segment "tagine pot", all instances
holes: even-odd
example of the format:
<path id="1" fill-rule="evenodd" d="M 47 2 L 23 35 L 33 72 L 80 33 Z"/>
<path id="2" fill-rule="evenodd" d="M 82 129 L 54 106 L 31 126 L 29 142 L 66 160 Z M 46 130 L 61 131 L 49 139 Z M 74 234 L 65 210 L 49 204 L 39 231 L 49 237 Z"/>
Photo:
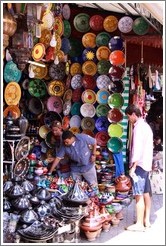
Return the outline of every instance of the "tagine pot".
<path id="1" fill-rule="evenodd" d="M 116 191 L 120 191 L 122 192 L 129 191 L 131 188 L 131 183 L 130 178 L 124 175 L 120 175 L 119 177 L 115 178 L 115 183 L 116 183 L 115 187 Z"/>

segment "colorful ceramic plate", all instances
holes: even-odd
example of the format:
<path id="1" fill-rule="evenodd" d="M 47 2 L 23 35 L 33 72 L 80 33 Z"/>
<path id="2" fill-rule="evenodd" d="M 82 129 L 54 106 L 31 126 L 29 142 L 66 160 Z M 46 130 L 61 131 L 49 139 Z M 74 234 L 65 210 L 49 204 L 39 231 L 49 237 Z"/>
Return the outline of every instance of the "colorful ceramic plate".
<path id="1" fill-rule="evenodd" d="M 59 97 L 63 96 L 65 90 L 65 86 L 63 82 L 58 80 L 53 80 L 55 81 L 51 81 L 48 85 L 47 89 L 50 96 L 59 96 Z"/>
<path id="2" fill-rule="evenodd" d="M 22 137 L 20 141 L 17 144 L 15 148 L 15 157 L 18 162 L 21 158 L 24 158 L 28 156 L 30 149 L 30 138 L 26 136 Z"/>
<path id="3" fill-rule="evenodd" d="M 41 127 L 40 125 L 39 132 L 39 136 L 44 139 L 46 138 L 47 134 L 50 130 L 50 128 L 46 125 L 42 125 Z"/>
<path id="4" fill-rule="evenodd" d="M 142 17 L 139 17 L 134 20 L 132 28 L 135 34 L 136 33 L 138 35 L 144 35 L 148 32 L 149 28 L 149 25 L 147 21 Z"/>
<path id="5" fill-rule="evenodd" d="M 81 74 L 82 72 L 82 67 L 80 63 L 74 62 L 76 63 L 72 63 L 70 67 L 70 74 L 73 76 L 77 74 Z"/>
<path id="6" fill-rule="evenodd" d="M 56 16 L 54 20 L 53 30 L 56 31 L 54 32 L 60 36 L 62 36 L 64 31 L 64 26 L 62 18 L 60 16 Z"/>
<path id="7" fill-rule="evenodd" d="M 60 63 L 56 65 L 56 63 L 55 65 L 53 61 L 49 67 L 49 75 L 51 78 L 51 79 L 55 80 L 59 80 L 63 81 L 63 78 L 64 80 L 66 74 L 65 72 L 66 66 L 65 68 L 65 63 L 61 62 L 58 62 Z"/>
<path id="8" fill-rule="evenodd" d="M 34 73 L 34 78 L 38 79 L 42 79 L 45 78 L 46 74 L 47 76 L 48 70 L 48 69 L 44 62 L 40 61 L 38 63 L 46 66 L 44 67 L 43 67 L 35 65 L 30 64 L 28 69 L 30 73 L 30 69 L 32 69 Z"/>
<path id="9" fill-rule="evenodd" d="M 56 120 L 62 123 L 62 118 L 60 114 L 56 112 L 52 111 L 47 112 L 44 116 L 44 124 L 49 127 L 50 127 L 52 122 Z"/>
<path id="10" fill-rule="evenodd" d="M 113 93 L 113 94 L 109 96 L 108 101 L 108 105 L 112 108 L 121 108 L 123 106 L 124 102 L 124 100 L 121 94 L 119 93 Z"/>
<path id="11" fill-rule="evenodd" d="M 124 67 L 118 66 L 111 66 L 109 70 L 109 76 L 112 81 L 116 80 L 120 79 L 119 80 L 123 78 L 125 71 Z"/>
<path id="12" fill-rule="evenodd" d="M 38 79 L 34 79 L 34 80 L 29 81 L 28 90 L 29 92 L 32 96 L 40 98 L 45 96 L 47 93 L 47 88 L 45 83 L 44 82 L 44 81 Z"/>
<path id="13" fill-rule="evenodd" d="M 21 90 L 20 85 L 16 82 L 9 82 L 5 88 L 4 95 L 5 101 L 7 105 L 18 105 L 19 102 L 21 98 Z"/>
<path id="14" fill-rule="evenodd" d="M 101 89 L 97 92 L 96 96 L 97 102 L 100 104 L 107 104 L 108 98 L 110 95 L 109 91 L 106 89 Z"/>
<path id="15" fill-rule="evenodd" d="M 109 41 L 111 37 L 109 33 L 105 32 L 100 32 L 102 33 L 97 34 L 96 39 L 96 43 L 97 47 L 104 46 L 108 46 Z"/>
<path id="16" fill-rule="evenodd" d="M 19 107 L 15 105 L 9 105 L 11 106 L 7 106 L 3 112 L 3 117 L 6 118 L 7 117 L 9 112 L 11 112 L 12 118 L 14 119 L 18 119 L 20 117 L 21 113 Z"/>
<path id="17" fill-rule="evenodd" d="M 48 29 L 43 29 L 41 32 L 41 36 L 39 40 L 39 43 L 42 43 L 45 47 L 46 50 L 50 45 L 50 43 L 52 36 L 52 34 L 50 30 Z"/>
<path id="18" fill-rule="evenodd" d="M 20 177 L 24 177 L 27 173 L 29 169 L 30 163 L 30 162 L 29 158 L 24 158 L 24 157 L 22 158 L 14 165 L 13 170 L 14 177 L 18 176 Z"/>
<path id="19" fill-rule="evenodd" d="M 96 94 L 93 90 L 87 89 L 84 91 L 83 92 L 81 97 L 83 102 L 84 103 L 88 103 L 95 104 L 96 100 Z"/>
<path id="20" fill-rule="evenodd" d="M 94 105 L 89 103 L 85 103 L 81 105 L 80 111 L 82 116 L 85 117 L 89 117 L 93 118 L 95 116 L 96 112 Z"/>
<path id="21" fill-rule="evenodd" d="M 67 89 L 64 94 L 63 96 L 63 100 L 64 102 L 68 100 L 70 101 L 72 98 L 72 92 L 73 94 L 72 89 Z"/>
<path id="22" fill-rule="evenodd" d="M 118 22 L 118 29 L 123 33 L 129 33 L 131 30 L 132 32 L 133 20 L 132 18 L 128 16 L 125 16 L 121 18 L 120 19 Z"/>
<path id="23" fill-rule="evenodd" d="M 79 13 L 81 14 L 77 14 L 74 18 L 73 22 L 74 26 L 77 31 L 82 32 L 84 33 L 89 31 L 90 30 L 89 19 L 90 21 L 90 16 L 88 14 L 84 13 Z"/>
<path id="24" fill-rule="evenodd" d="M 121 111 L 117 108 L 111 108 L 113 109 L 109 110 L 107 117 L 109 122 L 111 123 L 115 123 L 119 122 L 123 120 L 123 115 L 122 111 Z"/>
<path id="25" fill-rule="evenodd" d="M 122 151 L 123 147 L 123 143 L 121 139 L 116 137 L 112 137 L 108 140 L 107 144 L 107 148 L 113 153 L 118 153 Z"/>
<path id="26" fill-rule="evenodd" d="M 109 90 L 114 93 L 122 93 L 124 90 L 124 86 L 122 81 L 120 80 L 116 80 L 118 81 L 111 81 L 110 85 L 109 86 Z"/>
<path id="27" fill-rule="evenodd" d="M 98 117 L 103 116 L 107 116 L 108 112 L 110 109 L 108 105 L 104 104 L 99 104 L 96 108 L 96 114 Z"/>
<path id="28" fill-rule="evenodd" d="M 81 125 L 81 117 L 78 115 L 73 115 L 70 119 L 70 123 L 69 123 L 71 128 L 74 127 L 75 127 L 79 128 Z"/>
<path id="29" fill-rule="evenodd" d="M 39 115 L 43 113 L 44 109 L 44 105 L 43 103 L 39 98 L 35 97 L 31 97 L 28 102 L 28 108 L 30 112 L 36 115 Z"/>
<path id="30" fill-rule="evenodd" d="M 56 96 L 52 96 L 48 98 L 47 101 L 47 108 L 49 111 L 53 111 L 58 113 L 59 114 L 62 112 L 63 108 L 63 102 L 61 98 L 62 97 Z"/>
<path id="31" fill-rule="evenodd" d="M 69 4 L 65 3 L 63 6 L 62 11 L 63 18 L 66 20 L 69 20 L 70 18 L 71 12 Z"/>
<path id="32" fill-rule="evenodd" d="M 105 131 L 101 131 L 97 133 L 96 133 L 95 137 L 97 142 L 97 145 L 104 147 L 106 146 L 109 139 L 109 136 L 107 132 Z"/>
<path id="33" fill-rule="evenodd" d="M 53 29 L 54 21 L 54 16 L 52 12 L 50 11 L 46 11 L 48 12 L 45 12 L 43 16 L 41 22 L 42 20 L 41 29 L 42 30 L 47 29 L 52 30 Z"/>
<path id="34" fill-rule="evenodd" d="M 102 116 L 98 117 L 95 123 L 95 126 L 98 131 L 107 131 L 108 125 L 109 127 L 109 122 L 106 116 Z"/>
<path id="35" fill-rule="evenodd" d="M 97 67 L 95 63 L 96 62 L 90 61 L 85 61 L 82 66 L 82 71 L 84 75 L 89 75 L 94 76 L 95 75 L 97 71 Z"/>
<path id="36" fill-rule="evenodd" d="M 100 75 L 97 77 L 96 84 L 99 90 L 100 89 L 106 89 L 106 91 L 109 87 L 110 82 L 110 78 L 106 75 Z"/>
<path id="37" fill-rule="evenodd" d="M 83 77 L 83 81 L 82 81 L 84 89 L 89 89 L 94 90 L 96 86 L 96 81 L 94 77 L 95 76 L 89 75 L 84 75 Z"/>
<path id="38" fill-rule="evenodd" d="M 71 115 L 80 115 L 81 102 L 75 102 L 72 104 L 71 111 Z"/>
<path id="39" fill-rule="evenodd" d="M 78 74 L 77 74 L 73 76 L 71 80 L 71 86 L 73 89 L 77 89 L 82 87 L 82 75 Z"/>
<path id="40" fill-rule="evenodd" d="M 96 46 L 96 34 L 92 33 L 93 32 L 89 32 L 85 34 L 84 34 L 82 38 L 82 43 L 85 48 L 95 48 Z"/>
<path id="41" fill-rule="evenodd" d="M 118 26 L 118 20 L 115 16 L 109 15 L 111 16 L 107 16 L 104 20 L 103 24 L 105 31 L 109 32 L 113 32 L 116 31 L 116 30 Z"/>
<path id="42" fill-rule="evenodd" d="M 69 21 L 67 20 L 63 20 L 64 30 L 63 36 L 67 38 L 69 38 L 71 34 L 71 26 Z"/>
<path id="43" fill-rule="evenodd" d="M 17 66 L 13 61 L 8 61 L 10 62 L 7 62 L 4 68 L 4 79 L 6 83 L 7 81 L 7 83 L 12 81 L 17 82 L 19 82 L 22 75 L 22 72 L 19 70 Z"/>
<path id="44" fill-rule="evenodd" d="M 103 26 L 104 18 L 100 15 L 94 15 L 90 17 L 89 24 L 92 30 L 97 31 L 98 32 L 103 30 Z"/>
<path id="45" fill-rule="evenodd" d="M 84 50 L 82 54 L 82 57 L 83 61 L 94 61 L 95 63 L 96 59 L 96 49 L 91 48 L 88 48 L 84 49 Z"/>
<path id="46" fill-rule="evenodd" d="M 106 46 L 101 46 L 97 49 L 96 54 L 96 56 L 98 60 L 109 60 L 110 53 L 110 49 Z"/>
<path id="47" fill-rule="evenodd" d="M 97 64 L 97 72 L 101 75 L 107 75 L 111 66 L 110 62 L 106 60 L 100 60 Z"/>
<path id="48" fill-rule="evenodd" d="M 119 50 L 114 50 L 114 51 L 110 53 L 109 60 L 112 65 L 117 66 L 122 66 L 125 62 L 125 55 L 123 51 Z"/>
<path id="49" fill-rule="evenodd" d="M 38 43 L 33 47 L 32 52 L 32 57 L 35 61 L 39 61 L 44 57 L 45 53 L 45 48 L 44 44 L 40 43 Z"/>
<path id="50" fill-rule="evenodd" d="M 123 134 L 123 128 L 121 124 L 117 123 L 111 123 L 108 128 L 108 135 L 111 137 L 116 137 L 121 138 Z"/>
<path id="51" fill-rule="evenodd" d="M 93 118 L 89 117 L 84 117 L 81 121 L 81 126 L 82 130 L 89 130 L 93 131 L 95 128 L 95 120 Z"/>

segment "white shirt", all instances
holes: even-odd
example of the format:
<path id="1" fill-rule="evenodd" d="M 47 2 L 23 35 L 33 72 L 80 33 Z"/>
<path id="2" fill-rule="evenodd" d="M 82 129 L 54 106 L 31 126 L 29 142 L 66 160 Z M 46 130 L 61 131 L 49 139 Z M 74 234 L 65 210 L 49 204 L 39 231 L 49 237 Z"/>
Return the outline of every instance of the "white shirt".
<path id="1" fill-rule="evenodd" d="M 152 169 L 153 149 L 153 133 L 150 126 L 149 125 L 144 119 L 140 118 L 138 118 L 138 119 L 134 125 L 133 132 L 132 146 L 131 155 L 131 163 L 135 162 L 135 161 L 139 162 L 136 164 L 141 167 L 146 171 L 150 171 Z"/>

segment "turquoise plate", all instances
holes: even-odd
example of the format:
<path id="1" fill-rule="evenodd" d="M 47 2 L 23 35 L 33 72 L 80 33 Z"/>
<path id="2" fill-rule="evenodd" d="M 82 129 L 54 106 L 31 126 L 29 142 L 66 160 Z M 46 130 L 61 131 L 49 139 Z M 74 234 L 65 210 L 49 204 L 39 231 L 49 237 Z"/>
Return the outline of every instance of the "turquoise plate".
<path id="1" fill-rule="evenodd" d="M 16 64 L 12 61 L 8 61 L 10 62 L 7 62 L 4 68 L 4 79 L 7 83 L 12 81 L 17 82 L 19 82 L 21 77 L 22 73 L 18 68 Z"/>
<path id="2" fill-rule="evenodd" d="M 107 148 L 113 153 L 118 153 L 122 151 L 123 147 L 123 143 L 121 139 L 117 137 L 112 137 L 108 140 L 107 144 Z"/>

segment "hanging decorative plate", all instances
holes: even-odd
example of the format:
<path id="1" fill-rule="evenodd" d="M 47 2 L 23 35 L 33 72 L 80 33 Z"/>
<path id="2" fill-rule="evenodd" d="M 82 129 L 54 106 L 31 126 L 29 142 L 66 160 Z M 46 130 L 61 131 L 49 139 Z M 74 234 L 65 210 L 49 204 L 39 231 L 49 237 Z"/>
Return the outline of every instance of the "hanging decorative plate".
<path id="1" fill-rule="evenodd" d="M 49 77 L 50 75 L 51 79 L 56 80 L 61 80 L 61 82 L 64 78 L 66 74 L 65 73 L 65 63 L 61 62 L 58 63 L 60 64 L 55 65 L 53 61 L 49 67 Z"/>
<path id="2" fill-rule="evenodd" d="M 111 66 L 109 70 L 109 76 L 112 81 L 120 79 L 122 79 L 124 75 L 125 71 L 124 67 L 118 66 Z"/>
<path id="3" fill-rule="evenodd" d="M 63 107 L 63 115 L 66 116 L 70 114 L 71 108 L 71 102 L 72 101 L 68 100 L 64 102 Z"/>
<path id="4" fill-rule="evenodd" d="M 56 44 L 55 48 L 53 49 L 55 49 L 55 53 L 61 49 L 62 43 L 61 36 L 56 33 L 55 34 L 55 38 L 57 43 Z"/>
<path id="5" fill-rule="evenodd" d="M 19 102 L 21 98 L 21 90 L 20 85 L 16 82 L 9 82 L 5 88 L 4 95 L 5 101 L 7 105 L 17 105 Z"/>
<path id="6" fill-rule="evenodd" d="M 46 138 L 47 134 L 50 130 L 51 129 L 47 126 L 45 125 L 41 125 L 43 126 L 40 126 L 39 131 L 39 136 L 44 139 Z"/>
<path id="7" fill-rule="evenodd" d="M 24 158 L 28 156 L 30 149 L 30 138 L 26 136 L 22 137 L 20 141 L 17 144 L 15 150 L 15 157 L 18 162 L 21 158 Z"/>
<path id="8" fill-rule="evenodd" d="M 114 50 L 116 51 L 111 52 L 109 58 L 110 63 L 113 65 L 118 66 L 122 66 L 125 62 L 125 55 L 123 51 L 119 50 Z"/>
<path id="9" fill-rule="evenodd" d="M 123 134 L 123 128 L 121 124 L 117 123 L 113 123 L 109 125 L 108 130 L 108 135 L 111 137 L 117 137 L 121 138 Z"/>
<path id="10" fill-rule="evenodd" d="M 97 142 L 97 145 L 104 147 L 106 146 L 109 139 L 109 136 L 107 132 L 105 131 L 101 131 L 97 133 L 96 132 L 95 138 Z"/>
<path id="11" fill-rule="evenodd" d="M 108 101 L 108 103 L 109 107 L 114 108 L 121 108 L 123 106 L 124 102 L 124 100 L 121 94 L 119 93 L 113 93 L 113 94 L 109 96 Z"/>
<path id="12" fill-rule="evenodd" d="M 109 122 L 111 123 L 115 123 L 119 122 L 123 120 L 123 115 L 122 111 L 121 111 L 117 108 L 111 108 L 113 109 L 109 110 L 107 117 Z"/>
<path id="13" fill-rule="evenodd" d="M 81 88 L 82 86 L 82 75 L 78 74 L 77 74 L 73 76 L 71 80 L 71 87 L 74 89 Z"/>
<path id="14" fill-rule="evenodd" d="M 54 20 L 53 30 L 56 31 L 54 32 L 60 36 L 62 36 L 64 31 L 64 26 L 62 18 L 60 16 L 56 16 Z"/>
<path id="15" fill-rule="evenodd" d="M 110 78 L 106 75 L 100 75 L 97 77 L 96 84 L 99 90 L 100 89 L 108 89 L 109 87 L 110 82 Z"/>
<path id="16" fill-rule="evenodd" d="M 107 131 L 108 125 L 109 127 L 109 122 L 106 116 L 102 116 L 98 117 L 95 123 L 95 126 L 98 131 Z"/>
<path id="17" fill-rule="evenodd" d="M 123 147 L 123 143 L 121 139 L 116 137 L 112 137 L 108 140 L 107 144 L 107 148 L 113 153 L 118 153 L 122 151 Z"/>
<path id="18" fill-rule="evenodd" d="M 33 47 L 32 52 L 32 57 L 35 61 L 39 61 L 44 57 L 45 53 L 45 48 L 44 44 L 40 43 L 38 43 Z"/>
<path id="19" fill-rule="evenodd" d="M 85 103 L 81 105 L 80 111 L 82 116 L 85 117 L 89 117 L 93 118 L 95 116 L 96 112 L 94 105 L 89 103 Z"/>
<path id="20" fill-rule="evenodd" d="M 106 74 L 104 75 L 108 74 L 109 70 L 111 66 L 110 62 L 105 60 L 100 60 L 97 64 L 97 70 L 100 75 L 103 75 Z"/>
<path id="21" fill-rule="evenodd" d="M 93 118 L 89 117 L 84 117 L 81 121 L 81 126 L 82 130 L 87 130 L 88 129 L 92 131 L 95 129 L 95 120 Z"/>
<path id="22" fill-rule="evenodd" d="M 82 81 L 84 89 L 89 89 L 94 90 L 96 86 L 96 81 L 94 77 L 95 76 L 89 75 L 84 75 L 83 77 L 83 81 Z"/>
<path id="23" fill-rule="evenodd" d="M 111 51 L 111 52 L 115 50 L 123 50 L 124 46 L 124 40 L 119 36 L 113 36 L 110 40 L 108 44 L 108 46 Z"/>
<path id="24" fill-rule="evenodd" d="M 17 66 L 13 61 L 8 61 L 10 62 L 7 62 L 4 68 L 4 79 L 6 83 L 7 81 L 7 83 L 12 81 L 17 82 L 19 82 L 22 75 L 22 72 L 19 70 Z"/>
<path id="25" fill-rule="evenodd" d="M 108 46 L 109 41 L 111 37 L 109 33 L 105 32 L 100 32 L 102 33 L 97 34 L 96 39 L 96 43 L 97 47 L 104 46 Z"/>
<path id="26" fill-rule="evenodd" d="M 7 106 L 3 112 L 3 117 L 6 118 L 7 117 L 9 112 L 11 112 L 12 118 L 14 119 L 18 119 L 20 117 L 21 113 L 19 107 L 15 105 L 9 105 L 11 106 Z"/>
<path id="27" fill-rule="evenodd" d="M 76 63 L 72 63 L 70 67 L 70 74 L 73 76 L 77 74 L 81 74 L 82 72 L 82 67 L 80 63 L 74 62 Z"/>
<path id="28" fill-rule="evenodd" d="M 55 81 L 51 81 L 48 85 L 47 87 L 48 93 L 50 96 L 59 96 L 59 97 L 63 96 L 65 90 L 65 86 L 63 82 L 58 80 L 53 80 Z"/>
<path id="29" fill-rule="evenodd" d="M 83 61 L 94 61 L 94 63 L 97 59 L 96 58 L 96 50 L 92 48 L 88 48 L 84 49 L 84 50 L 82 54 Z"/>
<path id="30" fill-rule="evenodd" d="M 67 38 L 69 38 L 71 34 L 71 26 L 69 21 L 67 20 L 63 20 L 64 30 L 63 36 Z"/>
<path id="31" fill-rule="evenodd" d="M 49 127 L 50 127 L 52 122 L 56 120 L 62 123 L 62 118 L 60 114 L 56 112 L 52 111 L 50 111 L 46 113 L 44 117 L 44 124 Z"/>
<path id="32" fill-rule="evenodd" d="M 56 53 L 57 57 L 58 55 L 59 62 L 64 62 L 65 60 L 65 55 L 63 51 L 61 50 L 57 50 Z"/>
<path id="33" fill-rule="evenodd" d="M 118 25 L 118 20 L 115 16 L 109 15 L 111 16 L 107 16 L 104 20 L 103 24 L 105 31 L 109 32 L 113 32 L 117 29 Z"/>
<path id="34" fill-rule="evenodd" d="M 84 34 L 82 38 L 82 43 L 85 48 L 95 48 L 96 46 L 96 34 L 92 33 L 93 32 L 89 32 L 85 34 Z"/>
<path id="35" fill-rule="evenodd" d="M 53 148 L 61 146 L 60 145 L 60 140 L 59 136 L 54 136 L 52 132 L 53 131 L 51 131 L 47 133 L 45 140 L 46 145 L 50 148 Z"/>
<path id="36" fill-rule="evenodd" d="M 97 71 L 97 67 L 95 63 L 92 61 L 85 61 L 82 66 L 82 71 L 84 75 L 89 75 L 94 76 L 95 75 Z"/>
<path id="37" fill-rule="evenodd" d="M 93 90 L 87 89 L 84 91 L 83 92 L 81 97 L 83 102 L 84 103 L 88 103 L 95 104 L 96 100 L 96 94 Z"/>
<path id="38" fill-rule="evenodd" d="M 94 138 L 95 136 L 94 132 L 88 129 L 85 129 L 81 132 L 88 135 Z"/>
<path id="39" fill-rule="evenodd" d="M 96 108 L 96 114 L 98 117 L 103 116 L 107 116 L 108 112 L 110 109 L 108 105 L 103 104 L 99 104 Z"/>
<path id="40" fill-rule="evenodd" d="M 109 91 L 106 89 L 101 89 L 97 92 L 96 96 L 97 102 L 100 104 L 107 104 L 108 98 L 110 95 Z"/>
<path id="41" fill-rule="evenodd" d="M 118 22 L 118 29 L 123 33 L 129 33 L 131 30 L 132 32 L 133 20 L 132 18 L 128 16 L 125 16 L 121 18 L 120 19 Z"/>
<path id="42" fill-rule="evenodd" d="M 53 111 L 58 113 L 60 114 L 62 112 L 63 108 L 63 102 L 61 98 L 62 97 L 56 96 L 52 96 L 48 98 L 47 101 L 47 108 L 49 111 Z"/>
<path id="43" fill-rule="evenodd" d="M 45 12 L 41 20 L 42 22 L 41 26 L 41 30 L 47 29 L 52 30 L 53 29 L 54 21 L 54 16 L 52 12 L 50 11 L 46 11 L 48 12 Z"/>
<path id="44" fill-rule="evenodd" d="M 70 125 L 70 116 L 66 115 L 68 116 L 64 116 L 62 120 L 62 126 L 63 130 L 65 130 L 69 129 Z"/>
<path id="45" fill-rule="evenodd" d="M 77 57 L 81 55 L 83 50 L 83 46 L 81 41 L 75 38 L 71 37 L 69 39 L 71 48 L 68 54 L 69 56 L 73 58 Z"/>
<path id="46" fill-rule="evenodd" d="M 149 28 L 149 25 L 147 21 L 142 17 L 139 17 L 134 20 L 132 28 L 134 32 L 135 33 L 139 35 L 144 35 L 148 32 Z"/>
<path id="47" fill-rule="evenodd" d="M 45 47 L 46 50 L 50 45 L 50 43 L 52 36 L 51 31 L 48 29 L 43 29 L 41 32 L 41 36 L 39 40 L 39 43 L 42 43 Z"/>
<path id="48" fill-rule="evenodd" d="M 74 102 L 72 105 L 71 110 L 70 114 L 71 112 L 71 115 L 80 115 L 80 112 L 81 102 Z"/>
<path id="49" fill-rule="evenodd" d="M 113 81 L 112 80 L 109 86 L 109 90 L 114 93 L 122 93 L 124 90 L 124 86 L 122 81 L 120 80 L 115 81 L 117 80 Z"/>
<path id="50" fill-rule="evenodd" d="M 69 129 L 74 135 L 80 133 L 80 129 L 77 127 L 73 127 L 69 128 Z"/>
<path id="51" fill-rule="evenodd" d="M 71 12 L 69 4 L 65 3 L 63 6 L 62 11 L 63 18 L 66 20 L 69 20 L 70 18 Z"/>
<path id="52" fill-rule="evenodd" d="M 81 117 L 78 115 L 73 115 L 70 119 L 70 123 L 69 123 L 71 128 L 74 127 L 75 127 L 79 128 L 81 125 Z"/>
<path id="53" fill-rule="evenodd" d="M 63 100 L 64 102 L 68 100 L 71 101 L 72 97 L 72 92 L 73 94 L 72 89 L 67 89 L 64 94 L 63 96 Z"/>
<path id="54" fill-rule="evenodd" d="M 104 18 L 100 15 L 92 15 L 94 16 L 90 17 L 89 24 L 92 30 L 96 31 L 97 32 L 102 31 L 103 30 L 103 26 Z"/>
<path id="55" fill-rule="evenodd" d="M 96 56 L 98 60 L 109 60 L 110 50 L 107 46 L 100 46 L 97 50 L 96 52 Z"/>
<path id="56" fill-rule="evenodd" d="M 13 174 L 15 178 L 15 176 L 24 177 L 27 173 L 29 169 L 30 163 L 30 162 L 29 158 L 22 158 L 14 165 L 13 170 Z"/>
<path id="57" fill-rule="evenodd" d="M 47 93 L 47 88 L 45 83 L 44 82 L 44 81 L 37 79 L 33 79 L 35 80 L 31 80 L 29 83 L 28 90 L 29 92 L 32 96 L 40 98 L 45 96 Z"/>
<path id="58" fill-rule="evenodd" d="M 81 14 L 78 14 L 75 16 L 73 21 L 75 29 L 80 32 L 83 32 L 84 33 L 89 31 L 90 30 L 89 19 L 90 21 L 90 16 L 88 14 L 84 13 L 79 13 Z"/>
<path id="59" fill-rule="evenodd" d="M 28 108 L 30 112 L 36 115 L 39 115 L 43 113 L 44 109 L 44 105 L 42 101 L 38 98 L 34 97 L 33 97 L 29 99 L 28 104 Z"/>
<path id="60" fill-rule="evenodd" d="M 74 91 L 72 93 L 72 100 L 73 102 L 77 102 L 80 101 L 82 93 L 82 89 L 80 88 L 76 88 L 78 89 L 74 89 Z"/>
<path id="61" fill-rule="evenodd" d="M 40 61 L 37 63 L 45 65 L 45 67 L 43 67 L 35 65 L 30 64 L 28 69 L 30 73 L 30 69 L 32 69 L 35 75 L 34 75 L 35 77 L 34 78 L 38 79 L 42 79 L 47 75 L 48 71 L 48 69 L 44 62 Z"/>

